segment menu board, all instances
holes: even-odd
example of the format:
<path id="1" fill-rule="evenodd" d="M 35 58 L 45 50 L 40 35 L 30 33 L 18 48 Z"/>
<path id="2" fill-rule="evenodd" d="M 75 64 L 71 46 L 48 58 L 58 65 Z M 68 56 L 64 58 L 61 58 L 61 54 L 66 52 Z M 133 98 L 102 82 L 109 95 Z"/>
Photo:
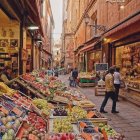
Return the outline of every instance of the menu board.
<path id="1" fill-rule="evenodd" d="M 108 69 L 108 63 L 96 63 L 95 66 L 95 70 L 98 71 L 107 71 Z"/>

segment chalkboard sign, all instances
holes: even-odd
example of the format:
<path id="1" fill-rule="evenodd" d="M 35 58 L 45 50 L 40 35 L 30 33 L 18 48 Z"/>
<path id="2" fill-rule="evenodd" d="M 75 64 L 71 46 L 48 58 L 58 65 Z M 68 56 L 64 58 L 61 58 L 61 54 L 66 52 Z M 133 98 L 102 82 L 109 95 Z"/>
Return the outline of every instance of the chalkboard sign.
<path id="1" fill-rule="evenodd" d="M 98 71 L 107 71 L 108 69 L 108 63 L 96 63 L 95 66 L 95 70 Z"/>

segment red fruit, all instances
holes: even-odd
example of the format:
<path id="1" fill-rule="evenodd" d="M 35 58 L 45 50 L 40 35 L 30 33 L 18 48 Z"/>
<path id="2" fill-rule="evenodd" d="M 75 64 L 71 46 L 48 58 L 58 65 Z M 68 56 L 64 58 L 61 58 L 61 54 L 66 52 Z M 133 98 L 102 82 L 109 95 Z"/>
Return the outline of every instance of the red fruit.
<path id="1" fill-rule="evenodd" d="M 62 134 L 61 136 L 61 140 L 67 140 L 67 138 L 66 134 Z"/>
<path id="2" fill-rule="evenodd" d="M 75 137 L 73 133 L 70 133 L 69 136 L 70 140 L 74 140 L 74 136 Z"/>

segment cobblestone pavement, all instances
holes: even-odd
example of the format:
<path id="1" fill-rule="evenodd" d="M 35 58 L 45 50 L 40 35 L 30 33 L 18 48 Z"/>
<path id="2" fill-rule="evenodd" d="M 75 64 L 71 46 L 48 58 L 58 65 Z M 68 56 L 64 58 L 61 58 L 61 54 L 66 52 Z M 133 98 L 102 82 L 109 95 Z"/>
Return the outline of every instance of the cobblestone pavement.
<path id="1" fill-rule="evenodd" d="M 110 99 L 108 102 L 105 109 L 108 113 L 104 115 L 109 119 L 109 124 L 118 132 L 124 134 L 126 138 L 124 139 L 129 140 L 140 140 L 140 108 L 124 100 L 119 99 L 121 100 L 118 102 L 117 103 L 117 110 L 121 113 L 116 114 L 112 114 L 111 111 L 112 102 Z M 103 96 L 95 96 L 95 91 L 94 87 L 86 88 L 78 88 L 80 87 L 76 88 L 86 95 L 88 99 L 89 99 L 96 104 L 97 109 L 99 110 L 101 104 L 104 98 Z M 62 81 L 65 82 L 66 85 L 70 85 L 67 83 L 69 83 L 68 79 L 68 75 L 63 75 L 59 76 Z"/>

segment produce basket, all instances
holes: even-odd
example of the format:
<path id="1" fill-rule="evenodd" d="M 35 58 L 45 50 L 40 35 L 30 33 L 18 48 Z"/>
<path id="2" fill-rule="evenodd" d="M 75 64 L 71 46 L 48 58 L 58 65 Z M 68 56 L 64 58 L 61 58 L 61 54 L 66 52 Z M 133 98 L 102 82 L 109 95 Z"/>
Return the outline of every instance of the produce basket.
<path id="1" fill-rule="evenodd" d="M 42 138 L 43 139 L 44 138 L 45 140 L 46 134 L 45 132 L 40 132 L 32 127 L 27 121 L 23 121 L 23 122 L 18 131 L 16 134 L 16 138 L 20 139 L 24 138 L 28 139 L 27 138 L 31 140 L 34 140 L 38 138 Z"/>

